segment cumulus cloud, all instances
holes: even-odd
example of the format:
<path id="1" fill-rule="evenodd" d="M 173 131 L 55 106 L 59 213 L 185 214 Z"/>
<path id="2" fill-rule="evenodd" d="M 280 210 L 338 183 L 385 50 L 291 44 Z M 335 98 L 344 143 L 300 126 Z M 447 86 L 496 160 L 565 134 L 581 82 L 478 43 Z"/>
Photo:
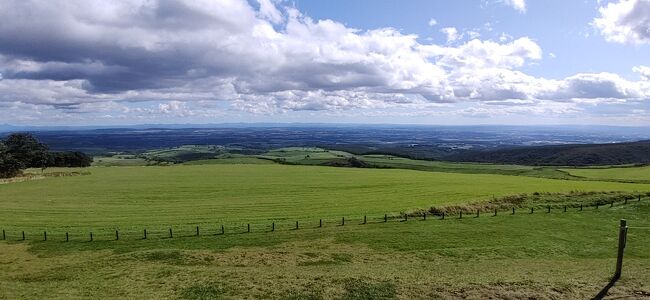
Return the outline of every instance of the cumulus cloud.
<path id="1" fill-rule="evenodd" d="M 0 104 L 9 103 L 16 109 L 30 104 L 53 115 L 99 113 L 116 118 L 124 114 L 183 116 L 219 116 L 218 108 L 262 114 L 274 114 L 295 111 L 333 111 L 387 109 L 419 109 L 435 104 L 464 102 L 511 106 L 540 106 L 544 103 L 573 103 L 618 101 L 636 101 L 649 97 L 648 68 L 641 66 L 634 69 L 642 76 L 642 81 L 630 81 L 610 73 L 584 73 L 561 79 L 547 79 L 528 75 L 520 69 L 543 59 L 543 52 L 537 42 L 530 38 L 505 36 L 497 41 L 480 40 L 478 34 L 468 34 L 470 41 L 461 41 L 462 34 L 452 27 L 442 28 L 449 43 L 442 45 L 421 43 L 416 36 L 391 28 L 364 30 L 354 29 L 332 20 L 314 20 L 292 7 L 279 5 L 271 0 L 258 0 L 258 8 L 243 0 L 152 1 L 148 0 L 113 1 L 97 0 L 48 1 L 0 0 L 0 14 Z M 208 114 L 204 112 L 209 103 L 215 103 Z"/>
<path id="2" fill-rule="evenodd" d="M 460 37 L 458 30 L 454 27 L 445 27 L 440 30 L 440 32 L 444 33 L 446 36 L 447 41 L 448 43 L 453 42 L 461 38 Z"/>
<path id="3" fill-rule="evenodd" d="M 437 20 L 433 18 L 431 18 L 428 23 L 428 25 L 432 27 L 438 24 Z"/>
<path id="4" fill-rule="evenodd" d="M 525 0 L 504 0 L 504 3 L 509 6 L 513 8 L 521 13 L 525 13 L 526 11 L 526 5 Z"/>
<path id="5" fill-rule="evenodd" d="M 598 29 L 606 40 L 610 42 L 637 44 L 645 44 L 650 43 L 650 0 L 621 0 L 621 1 L 609 3 L 605 6 L 599 8 L 600 16 L 594 19 L 592 23 L 594 27 Z"/>
<path id="6" fill-rule="evenodd" d="M 641 65 L 643 66 L 635 66 L 633 69 L 634 72 L 638 73 L 641 77 L 643 79 L 647 81 L 650 81 L 650 67 Z"/>

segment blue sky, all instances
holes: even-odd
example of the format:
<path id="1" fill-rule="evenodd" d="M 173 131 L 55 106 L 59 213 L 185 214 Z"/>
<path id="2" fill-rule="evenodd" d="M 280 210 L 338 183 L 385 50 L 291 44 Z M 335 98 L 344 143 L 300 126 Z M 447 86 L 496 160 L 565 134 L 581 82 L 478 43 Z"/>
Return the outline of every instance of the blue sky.
<path id="1" fill-rule="evenodd" d="M 544 0 L 383 1 L 245 0 L 131 0 L 118 2 L 105 0 L 36 1 L 0 0 L 0 111 L 0 122 L 21 125 L 102 125 L 158 123 L 297 122 L 458 124 L 589 124 L 650 126 L 650 0 Z"/>
<path id="2" fill-rule="evenodd" d="M 366 30 L 383 27 L 394 27 L 405 33 L 416 33 L 424 43 L 429 38 L 438 43 L 444 43 L 447 39 L 440 29 L 446 27 L 454 27 L 460 30 L 476 30 L 481 34 L 481 38 L 498 40 L 499 36 L 503 33 L 516 37 L 528 36 L 539 44 L 545 52 L 545 62 L 524 68 L 529 74 L 560 79 L 581 72 L 613 72 L 630 79 L 636 79 L 637 75 L 632 71 L 633 67 L 643 63 L 650 64 L 650 48 L 623 44 L 606 42 L 590 24 L 599 15 L 598 8 L 607 3 L 594 0 L 550 0 L 526 1 L 526 13 L 521 13 L 508 7 L 501 1 L 474 1 L 470 0 L 446 1 L 415 0 L 411 1 L 354 1 L 338 0 L 322 1 L 299 0 L 295 1 L 297 8 L 316 19 L 333 19 L 352 27 Z M 436 26 L 429 26 L 428 22 L 433 18 L 437 21 Z M 556 54 L 554 60 L 549 57 L 550 53 Z"/>

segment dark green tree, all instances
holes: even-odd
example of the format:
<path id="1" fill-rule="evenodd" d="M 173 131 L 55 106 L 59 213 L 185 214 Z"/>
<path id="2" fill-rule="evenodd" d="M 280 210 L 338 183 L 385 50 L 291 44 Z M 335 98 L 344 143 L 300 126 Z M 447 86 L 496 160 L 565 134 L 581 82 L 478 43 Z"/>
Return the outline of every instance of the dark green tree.
<path id="1" fill-rule="evenodd" d="M 47 167 L 49 157 L 48 152 L 48 147 L 40 142 L 30 134 L 24 133 L 17 133 L 9 135 L 5 140 L 4 143 L 7 149 L 7 153 L 9 154 L 20 163 L 23 168 L 43 168 Z"/>
<path id="2" fill-rule="evenodd" d="M 4 142 L 0 141 L 0 178 L 9 178 L 14 177 L 20 174 L 22 167 L 18 160 L 15 159 L 12 155 L 7 152 L 7 148 Z"/>

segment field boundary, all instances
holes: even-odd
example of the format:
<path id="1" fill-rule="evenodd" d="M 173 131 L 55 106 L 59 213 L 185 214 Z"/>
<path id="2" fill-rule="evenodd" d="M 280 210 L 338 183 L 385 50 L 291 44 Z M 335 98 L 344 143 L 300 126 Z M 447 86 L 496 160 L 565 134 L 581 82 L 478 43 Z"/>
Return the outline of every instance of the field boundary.
<path id="1" fill-rule="evenodd" d="M 641 195 L 633 199 L 626 198 L 621 201 L 611 201 L 607 203 L 598 203 L 536 206 L 520 207 L 513 207 L 507 210 L 497 208 L 489 210 L 479 208 L 475 210 L 460 210 L 449 214 L 443 210 L 437 211 L 434 207 L 417 212 L 377 215 L 365 215 L 361 218 L 347 218 L 343 216 L 339 219 L 319 219 L 309 223 L 296 221 L 289 223 L 291 221 L 263 223 L 259 222 L 231 224 L 224 223 L 219 226 L 209 228 L 197 226 L 191 226 L 192 230 L 188 232 L 189 225 L 175 226 L 170 226 L 166 229 L 149 230 L 145 228 L 138 232 L 133 230 L 110 230 L 106 229 L 86 232 L 58 230 L 40 232 L 2 229 L 0 240 L 7 242 L 39 241 L 44 242 L 91 242 L 96 241 L 147 240 L 181 238 L 207 236 L 220 236 L 253 233 L 271 233 L 277 231 L 291 231 L 305 229 L 317 229 L 327 227 L 338 227 L 392 223 L 395 224 L 412 221 L 442 220 L 493 217 L 507 215 L 524 215 L 592 211 L 635 204 L 648 200 Z"/>

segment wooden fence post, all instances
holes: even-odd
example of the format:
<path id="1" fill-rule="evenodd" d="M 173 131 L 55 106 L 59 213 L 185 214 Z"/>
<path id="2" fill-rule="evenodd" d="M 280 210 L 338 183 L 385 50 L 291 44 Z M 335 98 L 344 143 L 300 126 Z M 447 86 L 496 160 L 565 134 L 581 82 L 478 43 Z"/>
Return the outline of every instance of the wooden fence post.
<path id="1" fill-rule="evenodd" d="M 534 213 L 534 209 L 535 208 L 531 207 L 531 212 L 529 213 L 533 214 Z"/>
<path id="2" fill-rule="evenodd" d="M 426 213 L 427 212 L 423 213 L 423 220 L 427 221 L 426 220 Z"/>
<path id="3" fill-rule="evenodd" d="M 638 197 L 638 201 L 641 201 L 641 196 L 639 193 Z"/>
<path id="4" fill-rule="evenodd" d="M 512 215 L 516 214 L 515 213 L 515 209 L 513 206 L 512 211 Z"/>
<path id="5" fill-rule="evenodd" d="M 299 229 L 299 224 L 297 220 L 296 223 L 294 224 L 296 224 L 295 228 L 296 230 Z"/>
<path id="6" fill-rule="evenodd" d="M 344 226 L 345 224 L 345 219 L 346 218 L 342 217 L 342 221 L 341 225 Z"/>
<path id="7" fill-rule="evenodd" d="M 551 207 L 549 206 L 551 205 L 547 206 L 547 213 L 550 213 L 551 211 Z"/>
<path id="8" fill-rule="evenodd" d="M 146 241 L 147 237 L 147 231 L 145 228 L 143 232 L 144 234 L 143 239 L 145 239 Z"/>
<path id="9" fill-rule="evenodd" d="M 70 241 L 69 240 L 69 236 L 67 231 L 65 235 L 66 239 L 66 242 Z"/>
<path id="10" fill-rule="evenodd" d="M 196 236 L 199 236 L 200 234 L 199 230 L 199 226 L 196 226 Z"/>
<path id="11" fill-rule="evenodd" d="M 225 233 L 225 228 L 223 224 L 221 226 L 221 234 L 224 235 Z"/>
<path id="12" fill-rule="evenodd" d="M 463 219 L 462 218 L 463 211 L 461 210 L 459 215 L 459 219 Z"/>
<path id="13" fill-rule="evenodd" d="M 480 217 L 480 211 L 481 210 L 477 209 L 476 218 Z"/>
<path id="14" fill-rule="evenodd" d="M 584 210 L 583 209 L 583 204 L 580 204 L 580 211 Z"/>
<path id="15" fill-rule="evenodd" d="M 621 275 L 622 269 L 624 250 L 626 244 L 627 230 L 628 228 L 626 224 L 626 220 L 621 218 L 620 223 L 619 232 L 618 251 L 616 269 L 614 276 L 615 279 L 619 279 Z"/>
<path id="16" fill-rule="evenodd" d="M 119 233 L 117 229 L 115 232 L 116 240 L 119 240 Z"/>
<path id="17" fill-rule="evenodd" d="M 564 212 L 567 212 L 567 207 L 565 204 L 564 208 Z"/>
<path id="18" fill-rule="evenodd" d="M 494 216 L 497 216 L 497 209 L 495 208 L 494 212 Z"/>
<path id="19" fill-rule="evenodd" d="M 384 223 L 388 222 L 387 221 L 387 214 L 385 214 L 384 217 Z"/>
<path id="20" fill-rule="evenodd" d="M 26 232 L 22 231 L 22 239 L 23 241 L 27 238 L 25 238 L 25 233 Z"/>
<path id="21" fill-rule="evenodd" d="M 446 219 L 445 218 L 445 212 L 442 212 L 442 220 Z"/>
<path id="22" fill-rule="evenodd" d="M 367 224 L 367 217 L 368 216 L 364 215 L 364 219 L 363 223 L 364 225 Z"/>
<path id="23" fill-rule="evenodd" d="M 47 233 L 48 232 L 44 231 L 44 241 L 47 241 Z"/>
<path id="24" fill-rule="evenodd" d="M 405 213 L 404 216 L 404 220 L 405 222 L 408 221 L 408 214 Z"/>
<path id="25" fill-rule="evenodd" d="M 4 228 L 2 231 L 2 236 L 3 238 L 1 239 L 6 240 L 6 234 Z"/>
<path id="26" fill-rule="evenodd" d="M 272 232 L 275 231 L 275 224 L 273 221 L 272 226 L 272 231 L 271 229 Z"/>
<path id="27" fill-rule="evenodd" d="M 173 233 L 172 228 L 169 228 L 169 238 L 173 238 Z"/>
<path id="28" fill-rule="evenodd" d="M 247 232 L 250 233 L 251 232 L 250 227 L 250 223 L 248 223 L 247 226 Z"/>
<path id="29" fill-rule="evenodd" d="M 322 219 L 319 219 L 319 228 L 322 228 L 323 224 Z"/>
<path id="30" fill-rule="evenodd" d="M 596 203 L 595 209 L 599 209 L 599 205 L 600 204 Z"/>
<path id="31" fill-rule="evenodd" d="M 91 231 L 90 234 L 90 241 L 93 241 L 93 235 Z"/>

